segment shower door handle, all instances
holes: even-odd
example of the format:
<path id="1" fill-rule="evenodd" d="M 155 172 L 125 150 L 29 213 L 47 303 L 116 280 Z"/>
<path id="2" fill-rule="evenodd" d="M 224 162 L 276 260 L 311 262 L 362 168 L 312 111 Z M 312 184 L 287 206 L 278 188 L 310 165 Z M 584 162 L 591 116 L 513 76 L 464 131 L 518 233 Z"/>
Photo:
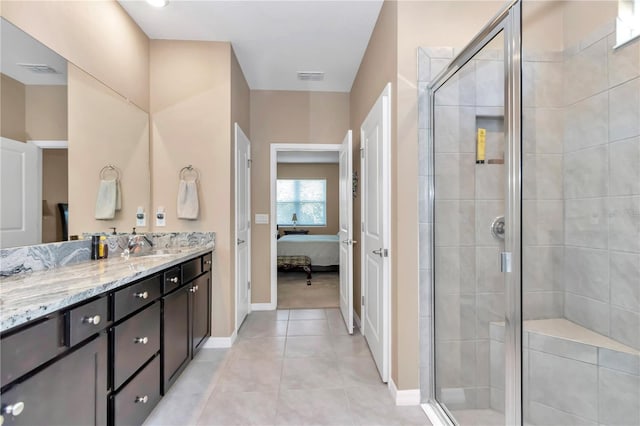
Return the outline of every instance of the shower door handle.
<path id="1" fill-rule="evenodd" d="M 511 272 L 511 253 L 509 252 L 501 252 L 500 255 L 500 271 L 504 273 L 508 273 Z"/>

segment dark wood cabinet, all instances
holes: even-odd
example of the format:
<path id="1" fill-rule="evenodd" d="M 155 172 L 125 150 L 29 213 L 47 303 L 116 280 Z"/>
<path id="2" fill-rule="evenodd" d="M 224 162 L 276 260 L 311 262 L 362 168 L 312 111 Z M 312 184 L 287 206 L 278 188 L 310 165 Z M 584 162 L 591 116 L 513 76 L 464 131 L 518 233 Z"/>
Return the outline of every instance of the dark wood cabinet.
<path id="1" fill-rule="evenodd" d="M 134 373 L 160 349 L 160 303 L 156 302 L 113 328 L 113 350 L 114 390 L 118 389 Z"/>
<path id="2" fill-rule="evenodd" d="M 108 425 L 113 426 L 141 424 L 167 390 L 180 375 L 211 333 L 211 273 L 212 257 L 209 253 L 122 287 L 99 295 L 2 334 L 0 345 L 0 425 Z"/>
<path id="3" fill-rule="evenodd" d="M 161 398 L 160 393 L 160 361 L 159 356 L 156 356 L 129 382 L 112 398 L 113 408 L 114 424 L 118 426 L 141 425 Z"/>
<path id="4" fill-rule="evenodd" d="M 162 304 L 163 304 L 162 327 L 163 330 L 162 345 L 163 396 L 177 378 L 190 359 L 190 341 L 189 337 L 190 323 L 190 313 L 189 309 L 190 293 L 190 287 L 183 287 L 163 297 Z"/>
<path id="5" fill-rule="evenodd" d="M 182 276 L 183 286 L 163 297 L 163 310 L 162 321 L 163 325 L 162 348 L 163 395 L 165 394 L 189 362 L 201 348 L 206 340 L 211 334 L 211 301 L 212 293 L 210 266 L 210 256 L 183 264 Z M 201 274 L 194 279 L 194 275 Z"/>
<path id="6" fill-rule="evenodd" d="M 75 425 L 107 425 L 107 397 L 108 393 L 107 376 L 107 335 L 102 333 L 84 345 L 48 365 L 20 383 L 14 385 L 0 396 L 5 426 L 12 425 L 58 425 L 62 426 Z"/>
<path id="7" fill-rule="evenodd" d="M 192 337 L 191 341 L 192 347 L 192 358 L 197 353 L 210 334 L 210 330 L 211 282 L 210 273 L 206 273 L 192 282 L 191 289 L 191 304 L 192 310 L 191 314 L 192 320 Z"/>

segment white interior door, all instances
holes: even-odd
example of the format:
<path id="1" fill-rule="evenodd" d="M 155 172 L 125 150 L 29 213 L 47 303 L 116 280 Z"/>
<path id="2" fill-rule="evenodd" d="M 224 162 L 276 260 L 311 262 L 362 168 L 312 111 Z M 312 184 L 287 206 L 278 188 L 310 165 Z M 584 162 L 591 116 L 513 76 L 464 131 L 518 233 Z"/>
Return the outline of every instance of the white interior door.
<path id="1" fill-rule="evenodd" d="M 250 258 L 250 244 L 251 240 L 250 215 L 250 166 L 251 162 L 250 151 L 250 141 L 236 122 L 235 125 L 236 165 L 235 188 L 235 204 L 236 246 L 235 254 L 236 264 L 236 332 L 249 312 L 250 300 L 250 269 L 251 265 Z"/>
<path id="2" fill-rule="evenodd" d="M 390 83 L 378 99 L 361 127 L 362 169 L 362 257 L 362 332 L 368 344 L 382 379 L 384 383 L 388 381 L 389 361 L 389 246 L 390 239 L 389 220 L 389 187 L 390 97 Z"/>
<path id="3" fill-rule="evenodd" d="M 352 131 L 349 130 L 343 142 L 339 157 L 339 201 L 340 211 L 339 215 L 340 263 L 340 309 L 349 334 L 353 334 L 353 223 L 352 170 Z"/>
<path id="4" fill-rule="evenodd" d="M 20 142 L 2 137 L 0 143 L 0 161 L 2 173 L 0 180 L 0 248 L 14 247 L 37 244 L 41 243 L 42 215 L 42 178 L 41 155 L 40 149 L 34 144 Z"/>

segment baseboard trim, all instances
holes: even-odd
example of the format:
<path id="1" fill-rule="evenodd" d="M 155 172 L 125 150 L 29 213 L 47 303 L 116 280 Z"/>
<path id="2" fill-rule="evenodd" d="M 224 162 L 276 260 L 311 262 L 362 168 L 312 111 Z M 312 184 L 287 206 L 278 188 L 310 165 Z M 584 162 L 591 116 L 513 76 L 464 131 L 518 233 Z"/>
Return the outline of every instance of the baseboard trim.
<path id="1" fill-rule="evenodd" d="M 203 346 L 203 348 L 213 349 L 222 348 L 231 348 L 236 339 L 238 334 L 234 331 L 232 335 L 228 337 L 211 337 L 207 340 Z"/>
<path id="2" fill-rule="evenodd" d="M 359 317 L 355 311 L 354 309 L 353 316 L 355 324 L 359 330 L 360 328 L 361 330 L 361 321 Z"/>
<path id="3" fill-rule="evenodd" d="M 273 303 L 252 303 L 251 306 L 251 310 L 254 311 L 263 311 L 276 310 L 276 305 Z"/>
<path id="4" fill-rule="evenodd" d="M 420 405 L 420 389 L 398 390 L 396 385 L 392 379 L 390 378 L 388 383 L 388 387 L 394 401 L 397 406 L 409 406 Z"/>

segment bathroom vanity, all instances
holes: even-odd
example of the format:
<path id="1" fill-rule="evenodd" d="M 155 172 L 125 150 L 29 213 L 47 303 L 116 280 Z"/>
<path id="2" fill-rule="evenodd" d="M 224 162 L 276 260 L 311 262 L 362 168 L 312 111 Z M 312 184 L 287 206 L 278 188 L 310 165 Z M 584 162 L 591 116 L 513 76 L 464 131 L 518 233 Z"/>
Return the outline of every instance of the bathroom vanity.
<path id="1" fill-rule="evenodd" d="M 141 424 L 198 351 L 211 333 L 211 248 L 191 248 L 179 253 L 126 259 L 118 258 L 80 263 L 75 265 L 2 278 L 0 296 L 1 410 L 0 425 L 124 425 Z"/>

